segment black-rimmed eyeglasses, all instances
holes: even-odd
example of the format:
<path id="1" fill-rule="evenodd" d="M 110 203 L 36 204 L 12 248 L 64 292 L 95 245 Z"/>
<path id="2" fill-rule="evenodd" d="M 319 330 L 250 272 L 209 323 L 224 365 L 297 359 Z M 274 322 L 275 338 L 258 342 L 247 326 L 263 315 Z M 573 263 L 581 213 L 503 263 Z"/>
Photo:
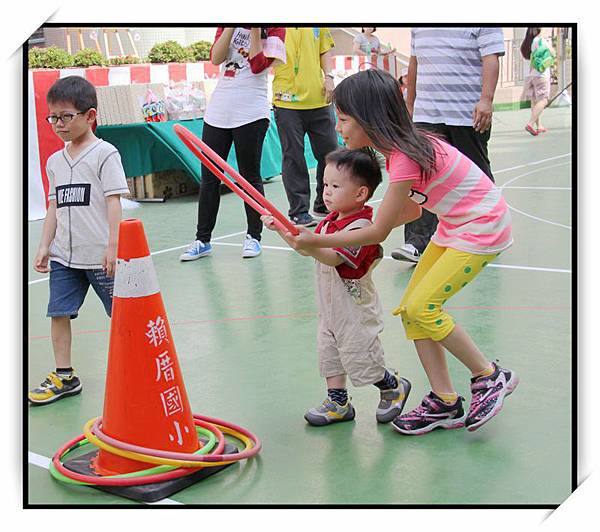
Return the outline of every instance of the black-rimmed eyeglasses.
<path id="1" fill-rule="evenodd" d="M 88 111 L 83 112 L 71 113 L 64 113 L 60 115 L 50 115 L 45 118 L 48 123 L 52 124 L 56 124 L 60 120 L 64 124 L 66 124 L 73 120 L 76 115 L 84 114 Z"/>

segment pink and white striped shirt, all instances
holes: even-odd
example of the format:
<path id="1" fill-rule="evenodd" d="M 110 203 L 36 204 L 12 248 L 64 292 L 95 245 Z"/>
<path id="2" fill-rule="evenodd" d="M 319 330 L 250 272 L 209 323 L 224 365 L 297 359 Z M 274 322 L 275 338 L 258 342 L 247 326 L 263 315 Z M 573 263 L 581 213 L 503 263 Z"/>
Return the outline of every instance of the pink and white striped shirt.
<path id="1" fill-rule="evenodd" d="M 508 248 L 513 242 L 510 212 L 501 192 L 483 171 L 453 146 L 437 139 L 434 142 L 436 154 L 436 169 L 427 182 L 421 181 L 419 165 L 400 151 L 393 152 L 386 162 L 390 182 L 413 181 L 410 195 L 411 199 L 437 216 L 439 221 L 436 231 L 431 240 L 437 245 L 477 254 L 489 254 L 498 253 Z"/>

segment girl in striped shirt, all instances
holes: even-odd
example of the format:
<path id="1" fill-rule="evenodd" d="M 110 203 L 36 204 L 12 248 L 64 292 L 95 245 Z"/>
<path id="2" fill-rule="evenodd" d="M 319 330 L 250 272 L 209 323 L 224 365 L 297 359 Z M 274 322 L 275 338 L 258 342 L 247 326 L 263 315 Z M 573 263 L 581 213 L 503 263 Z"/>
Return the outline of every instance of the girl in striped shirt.
<path id="1" fill-rule="evenodd" d="M 443 308 L 447 300 L 474 279 L 486 265 L 512 244 L 511 221 L 507 205 L 493 182 L 471 161 L 452 146 L 413 125 L 403 100 L 398 82 L 387 73 L 373 69 L 360 72 L 343 80 L 334 90 L 334 102 L 338 118 L 337 130 L 350 150 L 370 146 L 385 155 L 389 184 L 374 222 L 371 226 L 351 231 L 325 235 L 316 235 L 301 227 L 299 236 L 286 235 L 296 249 L 327 248 L 383 243 L 393 228 L 419 218 L 422 206 L 436 214 L 439 220 L 437 230 L 417 265 L 395 314 L 401 316 L 408 340 L 413 341 L 432 388 L 417 408 L 394 419 L 393 428 L 404 434 L 423 434 L 439 427 L 450 429 L 466 426 L 469 431 L 476 430 L 499 412 L 505 399 L 517 386 L 518 378 L 514 372 L 503 368 L 485 357 L 467 333 Z M 457 394 L 450 378 L 445 356 L 445 348 L 470 370 L 472 399 L 467 413 L 462 406 L 464 399 Z"/>

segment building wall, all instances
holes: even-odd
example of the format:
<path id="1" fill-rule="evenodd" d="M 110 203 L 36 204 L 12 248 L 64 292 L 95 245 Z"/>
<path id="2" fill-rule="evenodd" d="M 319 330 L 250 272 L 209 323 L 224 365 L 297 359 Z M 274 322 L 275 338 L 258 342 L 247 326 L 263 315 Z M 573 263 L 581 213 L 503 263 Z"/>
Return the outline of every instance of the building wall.
<path id="1" fill-rule="evenodd" d="M 133 54 L 133 49 L 127 34 L 127 29 L 130 32 L 139 56 L 142 58 L 147 56 L 154 43 L 175 40 L 184 47 L 200 40 L 213 41 L 216 29 L 215 27 L 192 28 L 179 27 L 147 27 L 133 28 L 119 28 L 118 31 L 123 49 L 124 55 Z M 84 48 L 97 49 L 97 43 L 103 55 L 122 55 L 113 28 L 107 28 L 109 54 L 108 54 L 103 29 L 99 27 L 80 28 L 83 40 Z M 67 49 L 67 30 L 71 36 L 72 53 L 75 53 L 81 49 L 77 28 L 52 28 L 43 28 L 45 46 L 54 45 L 61 48 Z M 95 34 L 96 40 L 92 38 Z"/>
<path id="2" fill-rule="evenodd" d="M 126 33 L 128 29 L 133 39 L 140 57 L 144 58 L 155 43 L 170 40 L 174 40 L 185 46 L 200 40 L 213 41 L 216 27 L 133 27 L 119 29 L 124 54 L 134 53 Z M 508 53 L 501 59 L 501 69 L 495 101 L 501 103 L 509 101 L 518 101 L 521 88 L 529 70 L 528 62 L 523 60 L 519 50 L 520 42 L 525 37 L 526 27 L 504 27 L 503 31 Z M 410 53 L 410 27 L 378 27 L 375 33 L 384 46 L 389 45 L 396 48 L 399 69 L 408 64 Z M 334 55 L 353 55 L 353 40 L 355 35 L 361 32 L 361 27 L 330 28 L 335 42 Z M 97 27 L 81 28 L 84 47 L 97 49 L 97 44 L 103 54 L 107 56 L 103 28 Z M 67 28 L 43 28 L 44 46 L 56 45 L 67 50 Z M 564 86 L 572 79 L 571 60 L 566 60 L 564 76 L 561 69 L 559 85 Z M 109 55 L 120 55 L 113 28 L 109 33 Z M 79 39 L 75 28 L 69 28 L 73 54 L 80 49 Z M 543 28 L 543 36 L 550 37 L 552 32 L 551 28 Z M 96 40 L 91 39 L 95 33 Z"/>

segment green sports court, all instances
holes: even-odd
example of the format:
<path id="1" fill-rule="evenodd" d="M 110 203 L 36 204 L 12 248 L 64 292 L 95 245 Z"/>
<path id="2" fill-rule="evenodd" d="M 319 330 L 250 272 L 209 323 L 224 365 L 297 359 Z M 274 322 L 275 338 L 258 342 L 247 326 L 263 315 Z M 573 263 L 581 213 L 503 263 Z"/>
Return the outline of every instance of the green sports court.
<path id="1" fill-rule="evenodd" d="M 195 234 L 197 203 L 194 195 L 159 204 L 146 203 L 123 214 L 143 221 L 193 412 L 240 424 L 259 436 L 264 446 L 258 457 L 232 466 L 158 503 L 173 505 L 547 505 L 560 505 L 571 493 L 573 453 L 572 249 L 573 198 L 572 109 L 548 108 L 543 119 L 550 132 L 532 138 L 523 129 L 530 110 L 495 112 L 490 147 L 494 175 L 511 209 L 515 243 L 445 307 L 467 329 L 486 356 L 516 371 L 522 382 L 499 415 L 477 432 L 437 430 L 421 437 L 404 436 L 374 420 L 379 391 L 374 387 L 348 388 L 357 412 L 356 421 L 323 427 L 307 426 L 302 414 L 323 399 L 327 391 L 318 373 L 316 357 L 316 310 L 312 260 L 290 250 L 275 232 L 263 231 L 263 255 L 253 259 L 241 259 L 241 246 L 245 233 L 245 214 L 240 198 L 232 194 L 223 195 L 213 239 L 213 255 L 185 264 L 177 259 Z M 26 498 L 30 505 L 138 505 L 142 504 L 88 487 L 69 486 L 55 481 L 48 472 L 48 461 L 62 444 L 80 434 L 86 421 L 102 414 L 110 322 L 91 290 L 78 318 L 73 323 L 73 364 L 83 382 L 83 393 L 47 406 L 27 408 L 28 481 Z M 414 408 L 430 389 L 413 345 L 405 339 L 401 321 L 392 315 L 410 278 L 411 265 L 391 259 L 390 252 L 404 241 L 401 227 L 384 242 L 385 257 L 373 274 L 384 307 L 385 327 L 382 337 L 387 363 L 412 382 L 412 391 L 404 411 Z M 35 387 L 53 367 L 49 319 L 45 317 L 48 298 L 48 278 L 35 272 L 31 265 L 42 229 L 42 221 L 28 222 L 27 387 Z M 450 370 L 458 392 L 469 401 L 469 372 L 449 355 Z M 280 176 L 265 184 L 265 195 L 284 213 L 288 204 Z M 385 180 L 370 203 L 376 208 L 384 194 Z"/>

